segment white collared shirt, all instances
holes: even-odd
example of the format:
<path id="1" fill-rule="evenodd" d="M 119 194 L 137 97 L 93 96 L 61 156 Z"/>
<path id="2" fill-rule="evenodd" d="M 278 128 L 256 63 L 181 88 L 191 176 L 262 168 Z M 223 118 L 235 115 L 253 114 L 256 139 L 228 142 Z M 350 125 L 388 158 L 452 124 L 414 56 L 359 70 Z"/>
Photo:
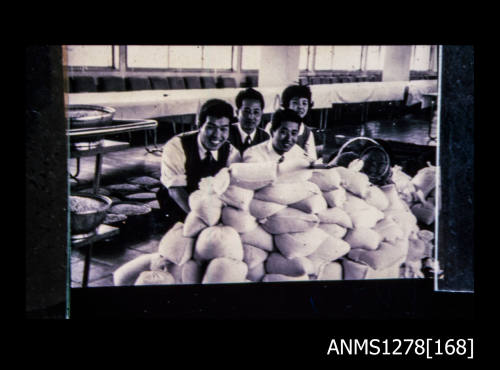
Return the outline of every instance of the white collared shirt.
<path id="1" fill-rule="evenodd" d="M 317 160 L 317 154 L 315 141 L 313 132 L 311 131 L 308 137 L 304 146 L 305 151 L 311 159 L 316 160 Z M 302 135 L 304 132 L 305 128 L 305 124 L 301 122 L 299 129 L 298 136 Z M 265 130 L 271 137 L 271 122 L 270 122 L 265 126 Z"/>
<path id="2" fill-rule="evenodd" d="M 309 158 L 308 154 L 299 146 L 297 144 L 293 145 L 291 149 L 287 152 L 282 155 L 278 154 L 274 149 L 272 143 L 272 139 L 270 139 L 261 143 L 251 147 L 246 150 L 243 155 L 243 162 L 266 162 L 270 161 L 277 162 L 284 156 L 284 160 Z"/>
<path id="3" fill-rule="evenodd" d="M 168 188 L 173 187 L 178 187 L 187 186 L 187 179 L 185 167 L 186 157 L 181 140 L 181 134 L 173 137 L 164 145 L 161 162 L 161 175 L 160 180 L 163 185 Z M 241 162 L 241 156 L 239 151 L 231 144 L 227 165 L 228 166 L 232 163 Z M 197 139 L 200 158 L 203 160 L 206 155 L 206 150 L 201 143 L 199 134 Z M 216 161 L 218 157 L 218 151 L 210 151 Z M 186 134 L 193 132 L 186 132 Z"/>
<path id="4" fill-rule="evenodd" d="M 201 141 L 200 135 L 197 135 L 198 150 L 200 158 L 203 160 L 206 156 L 207 151 L 208 151 L 203 145 Z M 212 155 L 212 156 L 217 162 L 218 156 L 218 150 L 214 150 L 216 151 L 210 151 Z"/>
<path id="5" fill-rule="evenodd" d="M 242 143 L 245 143 L 247 137 L 250 136 L 251 141 L 253 141 L 255 137 L 256 133 L 257 130 L 255 128 L 251 134 L 247 134 L 241 127 L 241 125 L 239 121 L 236 125 L 240 134 L 241 139 Z"/>

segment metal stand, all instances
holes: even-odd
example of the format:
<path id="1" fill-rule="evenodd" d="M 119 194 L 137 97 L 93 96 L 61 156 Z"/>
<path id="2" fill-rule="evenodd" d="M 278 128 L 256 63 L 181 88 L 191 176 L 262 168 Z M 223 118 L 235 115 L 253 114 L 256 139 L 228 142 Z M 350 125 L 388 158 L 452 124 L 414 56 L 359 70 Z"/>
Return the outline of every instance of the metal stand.
<path id="1" fill-rule="evenodd" d="M 73 237 L 71 241 L 71 246 L 74 248 L 79 248 L 87 246 L 87 250 L 85 255 L 82 282 L 82 288 L 86 288 L 88 285 L 93 246 L 95 242 L 106 239 L 119 234 L 119 228 L 103 224 L 101 224 L 96 228 L 95 232 L 92 232 L 88 237 L 77 238 Z"/>
<path id="2" fill-rule="evenodd" d="M 155 129 L 153 132 L 153 149 L 151 149 L 149 148 L 148 137 L 148 131 L 145 131 L 145 150 L 149 153 L 154 154 L 159 152 L 161 153 L 162 152 L 162 148 L 159 148 L 157 145 L 157 132 Z"/>
<path id="3" fill-rule="evenodd" d="M 100 184 L 101 177 L 102 159 L 102 154 L 97 152 L 96 157 L 95 168 L 94 175 L 93 192 L 94 194 L 98 194 L 98 192 Z"/>
<path id="4" fill-rule="evenodd" d="M 435 110 L 437 101 L 437 94 L 435 93 L 430 93 L 421 95 L 430 101 L 430 113 L 428 131 L 429 142 L 436 141 L 437 137 L 434 137 L 431 135 L 432 131 L 432 127 Z"/>
<path id="5" fill-rule="evenodd" d="M 76 171 L 75 175 L 71 175 L 73 174 L 69 173 L 70 178 L 74 179 L 75 181 L 79 182 L 79 180 L 77 178 L 80 172 L 80 159 L 78 156 L 76 159 Z"/>
<path id="6" fill-rule="evenodd" d="M 94 243 L 90 242 L 87 248 L 87 252 L 85 256 L 84 268 L 83 273 L 82 283 L 82 287 L 85 288 L 88 286 L 88 281 L 89 275 L 90 263 L 92 255 L 92 248 Z"/>

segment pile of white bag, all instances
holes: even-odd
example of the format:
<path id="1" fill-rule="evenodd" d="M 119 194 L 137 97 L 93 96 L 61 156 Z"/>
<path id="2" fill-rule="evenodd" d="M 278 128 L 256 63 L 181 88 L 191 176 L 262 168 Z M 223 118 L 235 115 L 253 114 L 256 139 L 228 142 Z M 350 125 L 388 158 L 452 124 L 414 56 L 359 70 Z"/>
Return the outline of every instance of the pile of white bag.
<path id="1" fill-rule="evenodd" d="M 427 230 L 419 230 L 413 208 L 422 202 L 416 194 L 419 190 L 427 200 L 433 190 L 428 169 L 411 179 L 397 168 L 394 184 L 378 187 L 370 183 L 368 177 L 355 168 L 310 169 L 307 161 L 280 163 L 235 163 L 219 172 L 216 176 L 202 179 L 197 190 L 189 196 L 190 212 L 183 223 L 178 222 L 161 238 L 157 253 L 143 255 L 125 264 L 114 272 L 114 285 L 181 284 L 359 279 L 423 277 L 421 259 L 431 256 L 433 233 Z"/>

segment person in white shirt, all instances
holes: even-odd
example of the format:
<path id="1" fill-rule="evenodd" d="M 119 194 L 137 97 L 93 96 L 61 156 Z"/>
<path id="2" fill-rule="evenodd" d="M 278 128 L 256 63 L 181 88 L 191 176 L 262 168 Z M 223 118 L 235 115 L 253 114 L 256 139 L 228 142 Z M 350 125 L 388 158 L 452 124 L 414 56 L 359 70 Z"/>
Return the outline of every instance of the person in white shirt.
<path id="1" fill-rule="evenodd" d="M 264 99 L 261 93 L 252 88 L 248 88 L 239 92 L 235 99 L 237 110 L 238 120 L 239 121 L 231 125 L 229 140 L 233 146 L 234 146 L 243 154 L 245 150 L 251 146 L 258 144 L 269 139 L 270 135 L 264 130 L 259 127 L 262 118 L 264 106 Z"/>
<path id="2" fill-rule="evenodd" d="M 310 162 L 314 162 L 302 148 L 296 144 L 299 132 L 301 122 L 301 118 L 298 113 L 290 109 L 279 109 L 273 115 L 270 128 L 271 134 L 271 139 L 249 148 L 243 153 L 243 162 L 266 162 L 271 161 L 279 163 L 291 159 L 304 159 Z"/>
<path id="3" fill-rule="evenodd" d="M 293 110 L 297 112 L 301 118 L 301 122 L 297 139 L 297 143 L 309 156 L 312 160 L 317 160 L 317 153 L 313 130 L 304 122 L 309 120 L 309 113 L 314 104 L 312 100 L 312 94 L 308 85 L 291 85 L 283 90 L 281 97 L 281 107 Z M 271 122 L 266 127 L 266 131 L 270 132 Z"/>
<path id="4" fill-rule="evenodd" d="M 202 178 L 216 175 L 220 169 L 227 167 L 232 163 L 241 161 L 241 156 L 238 150 L 228 142 L 230 121 L 235 120 L 233 108 L 229 103 L 219 99 L 211 99 L 204 104 L 200 110 L 198 125 L 199 129 L 194 131 L 183 133 L 175 136 L 166 143 L 163 149 L 161 164 L 161 186 L 157 193 L 157 199 L 164 214 L 168 214 L 174 221 L 183 220 L 190 210 L 187 197 L 198 188 L 199 183 Z"/>

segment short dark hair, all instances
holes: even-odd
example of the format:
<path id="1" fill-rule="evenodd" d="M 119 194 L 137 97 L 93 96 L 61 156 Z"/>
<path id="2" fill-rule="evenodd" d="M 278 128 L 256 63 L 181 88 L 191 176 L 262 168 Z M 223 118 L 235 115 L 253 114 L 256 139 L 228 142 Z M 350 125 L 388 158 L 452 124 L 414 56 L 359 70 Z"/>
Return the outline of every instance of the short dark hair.
<path id="1" fill-rule="evenodd" d="M 281 103 L 283 108 L 289 108 L 290 101 L 294 98 L 306 98 L 309 103 L 309 108 L 312 108 L 313 104 L 312 99 L 312 94 L 309 85 L 290 85 L 283 90 L 281 97 Z"/>
<path id="2" fill-rule="evenodd" d="M 273 114 L 271 124 L 271 132 L 275 132 L 280 127 L 282 122 L 286 121 L 297 122 L 300 127 L 301 122 L 301 118 L 298 113 L 290 109 L 279 109 Z"/>
<path id="3" fill-rule="evenodd" d="M 226 117 L 231 121 L 229 122 L 234 122 L 236 118 L 234 115 L 234 110 L 231 104 L 223 100 L 219 99 L 210 99 L 203 104 L 200 110 L 198 120 L 198 128 L 201 128 L 205 122 L 207 116 L 212 116 L 218 118 Z"/>
<path id="4" fill-rule="evenodd" d="M 240 91 L 237 95 L 235 99 L 236 106 L 238 110 L 242 108 L 243 100 L 248 99 L 257 100 L 260 102 L 262 111 L 264 108 L 264 99 L 262 94 L 258 91 L 252 88 L 247 88 L 247 89 Z"/>

